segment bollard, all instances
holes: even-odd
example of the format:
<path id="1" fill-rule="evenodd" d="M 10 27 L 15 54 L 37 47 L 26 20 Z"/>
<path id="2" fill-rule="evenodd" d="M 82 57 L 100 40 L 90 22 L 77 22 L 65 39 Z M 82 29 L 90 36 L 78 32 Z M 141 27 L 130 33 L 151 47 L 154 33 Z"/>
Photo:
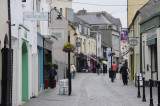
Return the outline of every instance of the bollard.
<path id="1" fill-rule="evenodd" d="M 143 97 L 142 102 L 146 102 L 145 91 L 145 78 L 143 76 L 142 80 L 143 78 Z"/>
<path id="2" fill-rule="evenodd" d="M 158 82 L 158 102 L 157 106 L 160 106 L 160 81 L 156 81 Z"/>
<path id="3" fill-rule="evenodd" d="M 149 80 L 150 84 L 150 106 L 155 106 L 153 104 L 152 91 L 152 82 L 153 84 L 152 79 Z"/>
<path id="4" fill-rule="evenodd" d="M 137 97 L 140 98 L 141 97 L 140 93 L 140 89 L 139 78 L 141 76 L 137 76 L 138 78 L 138 93 Z"/>

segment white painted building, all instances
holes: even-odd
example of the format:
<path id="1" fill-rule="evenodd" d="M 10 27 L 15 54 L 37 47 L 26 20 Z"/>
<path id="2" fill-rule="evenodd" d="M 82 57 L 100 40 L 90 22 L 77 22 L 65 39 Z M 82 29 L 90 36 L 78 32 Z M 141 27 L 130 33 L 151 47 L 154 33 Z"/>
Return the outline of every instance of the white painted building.
<path id="1" fill-rule="evenodd" d="M 8 19 L 8 7 L 7 0 L 1 0 L 0 7 L 0 105 L 1 103 L 2 88 L 2 59 L 1 55 L 2 57 L 2 53 L 1 49 L 4 48 L 5 42 L 6 44 L 7 49 L 8 47 L 9 38 L 8 33 L 8 23 L 6 22 Z"/>
<path id="2" fill-rule="evenodd" d="M 16 106 L 20 105 L 25 101 L 31 100 L 30 99 L 31 97 L 39 95 L 38 94 L 38 90 L 37 86 L 38 82 L 38 71 L 37 66 L 38 68 L 37 53 L 37 25 L 36 21 L 26 21 L 23 16 L 24 12 L 31 12 L 36 11 L 36 1 L 30 0 L 26 0 L 26 2 L 24 2 L 17 0 L 13 0 L 15 1 L 11 1 L 11 14 L 12 22 L 15 23 L 15 26 L 12 26 L 12 31 L 11 29 L 12 35 L 12 47 L 14 52 L 13 55 L 13 88 L 12 93 L 13 91 L 12 98 L 12 106 Z"/>

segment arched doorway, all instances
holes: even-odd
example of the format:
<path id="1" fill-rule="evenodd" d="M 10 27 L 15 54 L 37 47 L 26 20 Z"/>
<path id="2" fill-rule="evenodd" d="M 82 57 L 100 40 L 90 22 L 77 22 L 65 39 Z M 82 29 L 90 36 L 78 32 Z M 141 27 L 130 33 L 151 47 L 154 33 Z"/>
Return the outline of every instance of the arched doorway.
<path id="1" fill-rule="evenodd" d="M 29 89 L 28 84 L 28 53 L 27 42 L 23 41 L 22 46 L 22 101 L 27 101 L 29 97 L 28 94 L 29 96 L 28 89 Z"/>

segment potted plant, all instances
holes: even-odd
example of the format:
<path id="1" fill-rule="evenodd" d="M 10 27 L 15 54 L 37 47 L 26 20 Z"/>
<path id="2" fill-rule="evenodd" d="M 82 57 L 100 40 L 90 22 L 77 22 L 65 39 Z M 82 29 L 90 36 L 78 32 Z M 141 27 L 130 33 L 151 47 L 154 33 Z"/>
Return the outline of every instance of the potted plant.
<path id="1" fill-rule="evenodd" d="M 65 52 L 70 52 L 68 51 L 73 52 L 75 50 L 75 46 L 69 42 L 68 42 L 64 45 L 63 50 Z"/>

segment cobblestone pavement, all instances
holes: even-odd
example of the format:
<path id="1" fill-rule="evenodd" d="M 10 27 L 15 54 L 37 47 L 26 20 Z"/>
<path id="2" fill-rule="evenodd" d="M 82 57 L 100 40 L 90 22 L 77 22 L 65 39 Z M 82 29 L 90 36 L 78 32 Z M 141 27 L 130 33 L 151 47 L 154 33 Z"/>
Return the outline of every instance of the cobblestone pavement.
<path id="1" fill-rule="evenodd" d="M 58 84 L 57 87 L 54 89 L 49 89 L 40 94 L 37 98 L 34 98 L 22 106 L 149 106 L 149 89 L 150 88 L 146 87 L 146 98 L 147 102 L 142 102 L 142 98 L 137 98 L 137 87 L 135 87 L 133 82 L 129 81 L 128 85 L 123 85 L 122 81 L 120 78 L 119 73 L 116 78 L 113 84 L 108 76 L 108 74 L 102 75 L 104 74 L 98 75 L 95 73 L 77 73 L 75 77 L 76 78 L 72 80 L 72 94 L 71 96 L 65 95 L 58 95 Z M 157 88 L 153 88 L 153 99 L 154 105 L 157 105 Z M 141 97 L 142 95 L 142 87 L 141 89 Z"/>

